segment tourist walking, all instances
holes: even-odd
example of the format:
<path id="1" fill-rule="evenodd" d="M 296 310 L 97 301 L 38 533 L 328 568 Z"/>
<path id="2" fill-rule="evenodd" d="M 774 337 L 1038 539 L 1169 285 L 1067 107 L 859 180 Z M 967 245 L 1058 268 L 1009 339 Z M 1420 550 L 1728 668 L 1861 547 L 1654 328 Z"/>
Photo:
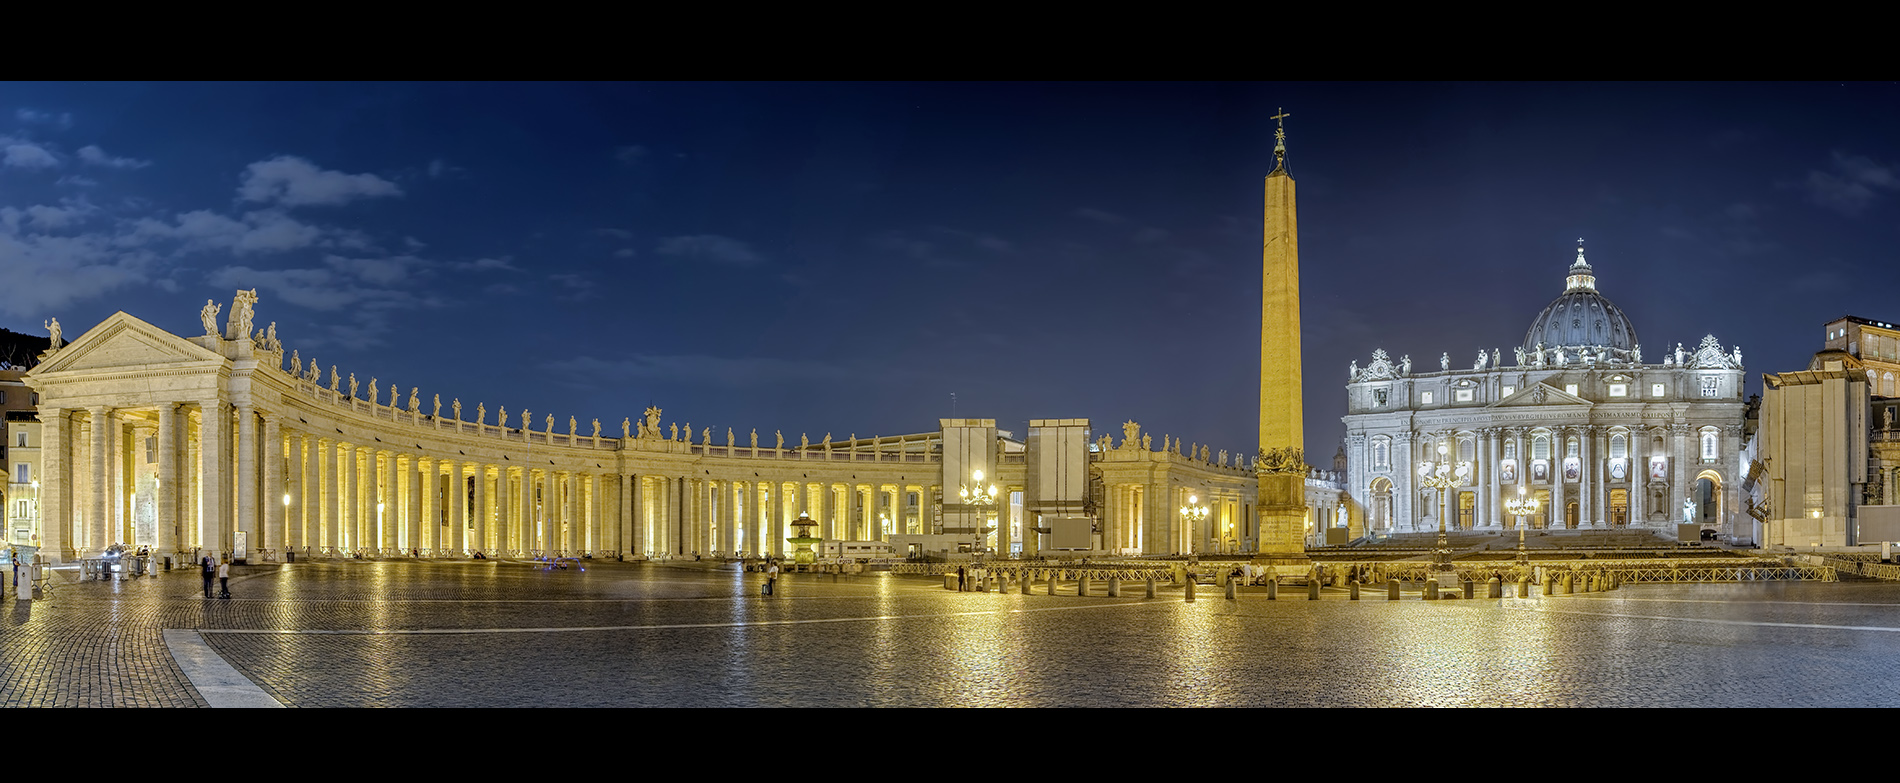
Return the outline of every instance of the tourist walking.
<path id="1" fill-rule="evenodd" d="M 217 561 L 211 554 L 206 554 L 201 560 L 201 571 L 203 586 L 204 598 L 209 599 L 213 598 L 213 580 L 217 572 Z"/>
<path id="2" fill-rule="evenodd" d="M 779 567 L 776 561 L 770 561 L 766 570 L 767 578 L 764 590 L 764 594 L 769 596 L 774 594 L 775 590 L 775 583 L 780 571 Z"/>
<path id="3" fill-rule="evenodd" d="M 217 570 L 217 574 L 220 590 L 219 598 L 228 600 L 231 596 L 228 589 L 229 565 L 229 559 L 220 562 Z"/>

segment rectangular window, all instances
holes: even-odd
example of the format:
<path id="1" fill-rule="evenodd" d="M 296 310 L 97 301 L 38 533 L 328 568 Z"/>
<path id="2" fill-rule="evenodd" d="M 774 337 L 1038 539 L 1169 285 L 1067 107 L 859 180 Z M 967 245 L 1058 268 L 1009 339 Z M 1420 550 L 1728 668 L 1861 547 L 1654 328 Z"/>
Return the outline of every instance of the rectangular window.
<path id="1" fill-rule="evenodd" d="M 1433 392 L 1426 391 L 1421 393 L 1421 404 L 1433 404 Z"/>
<path id="2" fill-rule="evenodd" d="M 1652 386 L 1651 393 L 1652 397 L 1663 397 L 1665 393 L 1664 384 L 1660 383 L 1654 383 Z"/>
<path id="3" fill-rule="evenodd" d="M 146 464 L 156 463 L 156 437 L 147 437 L 145 441 Z"/>
<path id="4" fill-rule="evenodd" d="M 24 431 L 16 433 L 16 445 L 19 447 L 28 447 L 28 434 Z"/>
<path id="5" fill-rule="evenodd" d="M 1715 377 L 1706 377 L 1702 379 L 1701 396 L 1705 398 L 1712 398 L 1717 397 L 1719 386 L 1719 378 Z"/>
<path id="6" fill-rule="evenodd" d="M 1455 400 L 1461 402 L 1468 402 L 1473 400 L 1473 390 L 1469 389 L 1459 389 L 1455 391 Z"/>
<path id="7" fill-rule="evenodd" d="M 1579 388 L 1577 384 L 1565 384 L 1565 393 L 1574 396 L 1579 393 Z"/>
<path id="8" fill-rule="evenodd" d="M 1627 396 L 1627 384 L 1611 384 L 1609 387 L 1609 397 L 1623 397 Z"/>
<path id="9" fill-rule="evenodd" d="M 1511 396 L 1515 390 L 1513 386 L 1507 386 L 1502 386 L 1502 396 L 1507 397 Z"/>
<path id="10" fill-rule="evenodd" d="M 28 463 L 20 463 L 15 465 L 15 483 L 22 484 L 31 484 L 31 465 Z"/>

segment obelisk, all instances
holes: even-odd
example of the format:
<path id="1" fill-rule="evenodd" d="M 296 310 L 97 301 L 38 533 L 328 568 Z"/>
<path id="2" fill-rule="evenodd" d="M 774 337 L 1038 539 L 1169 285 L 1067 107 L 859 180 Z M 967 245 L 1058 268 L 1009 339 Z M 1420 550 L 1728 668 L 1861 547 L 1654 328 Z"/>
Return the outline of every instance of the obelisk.
<path id="1" fill-rule="evenodd" d="M 1308 509 L 1304 499 L 1303 416 L 1297 227 L 1294 182 L 1286 170 L 1283 120 L 1288 116 L 1283 110 L 1272 118 L 1281 123 L 1276 130 L 1275 167 L 1265 179 L 1265 195 L 1260 363 L 1261 367 L 1257 504 L 1259 527 L 1256 552 L 1262 559 L 1295 562 L 1305 561 L 1304 533 Z"/>

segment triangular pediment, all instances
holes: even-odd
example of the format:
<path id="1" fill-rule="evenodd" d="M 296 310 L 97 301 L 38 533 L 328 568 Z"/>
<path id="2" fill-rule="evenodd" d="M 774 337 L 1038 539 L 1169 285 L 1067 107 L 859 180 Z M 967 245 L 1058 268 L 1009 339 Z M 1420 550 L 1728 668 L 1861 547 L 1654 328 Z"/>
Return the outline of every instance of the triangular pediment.
<path id="1" fill-rule="evenodd" d="M 1594 405 L 1590 401 L 1567 393 L 1548 384 L 1539 382 L 1519 391 L 1487 407 L 1539 407 L 1543 406 Z"/>
<path id="2" fill-rule="evenodd" d="M 35 376 L 86 370 L 128 370 L 146 366 L 215 363 L 224 362 L 223 356 L 120 311 L 71 342 L 56 350 L 32 371 Z"/>

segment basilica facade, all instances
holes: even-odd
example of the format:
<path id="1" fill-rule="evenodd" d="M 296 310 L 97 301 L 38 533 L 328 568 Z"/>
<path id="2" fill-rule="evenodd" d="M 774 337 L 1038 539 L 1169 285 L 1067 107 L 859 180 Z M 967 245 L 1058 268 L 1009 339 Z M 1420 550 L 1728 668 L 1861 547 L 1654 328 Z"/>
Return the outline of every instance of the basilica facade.
<path id="1" fill-rule="evenodd" d="M 1597 289 L 1596 278 L 1581 246 L 1566 275 L 1564 291 L 1533 320 L 1522 341 L 1508 354 L 1497 348 L 1477 351 L 1476 360 L 1457 366 L 1448 352 L 1437 359 L 1435 372 L 1376 349 L 1367 366 L 1350 365 L 1346 422 L 1347 485 L 1363 511 L 1366 529 L 1375 533 L 1436 532 L 1442 519 L 1446 530 L 1505 530 L 1522 524 L 1530 528 L 1648 529 L 1674 538 L 1682 521 L 1729 530 L 1736 513 L 1745 405 L 1740 349 L 1726 350 L 1711 334 L 1689 348 L 1679 343 L 1646 356 L 1630 319 Z M 1509 501 L 1536 500 L 1535 513 L 1513 516 Z M 1442 475 L 1451 486 L 1437 486 L 1430 480 Z"/>

